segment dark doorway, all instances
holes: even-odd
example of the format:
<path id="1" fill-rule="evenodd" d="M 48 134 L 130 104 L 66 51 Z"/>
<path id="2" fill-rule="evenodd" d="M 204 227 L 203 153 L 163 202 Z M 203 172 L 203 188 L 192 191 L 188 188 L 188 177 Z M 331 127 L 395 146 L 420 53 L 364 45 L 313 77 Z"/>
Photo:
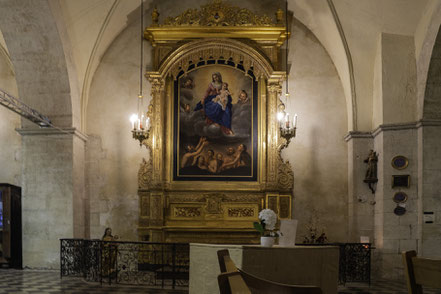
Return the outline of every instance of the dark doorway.
<path id="1" fill-rule="evenodd" d="M 22 234 L 21 211 L 21 188 L 10 184 L 0 184 L 0 266 L 7 266 L 13 268 L 22 269 Z"/>

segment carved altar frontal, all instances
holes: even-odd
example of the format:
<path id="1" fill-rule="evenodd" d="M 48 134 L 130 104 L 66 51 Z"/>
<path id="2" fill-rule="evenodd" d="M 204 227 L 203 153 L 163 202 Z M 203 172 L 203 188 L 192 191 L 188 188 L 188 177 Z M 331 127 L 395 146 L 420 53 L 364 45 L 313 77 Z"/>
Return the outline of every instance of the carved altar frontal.
<path id="1" fill-rule="evenodd" d="M 280 70 L 280 47 L 289 36 L 286 30 L 282 11 L 278 10 L 274 21 L 269 16 L 259 16 L 246 9 L 236 7 L 222 1 L 215 1 L 196 9 L 191 9 L 176 17 L 169 17 L 160 25 L 156 8 L 152 14 L 152 25 L 144 30 L 144 37 L 152 43 L 154 70 L 145 74 L 151 84 L 151 101 L 148 113 L 151 122 L 150 137 L 142 143 L 149 149 L 149 157 L 141 163 L 138 176 L 139 190 L 139 240 L 174 242 L 225 243 L 258 243 L 258 234 L 253 228 L 252 222 L 257 220 L 259 211 L 266 207 L 276 210 L 280 218 L 291 218 L 291 205 L 294 177 L 290 164 L 282 159 L 280 153 L 287 143 L 279 134 L 279 127 L 276 116 L 285 72 Z"/>

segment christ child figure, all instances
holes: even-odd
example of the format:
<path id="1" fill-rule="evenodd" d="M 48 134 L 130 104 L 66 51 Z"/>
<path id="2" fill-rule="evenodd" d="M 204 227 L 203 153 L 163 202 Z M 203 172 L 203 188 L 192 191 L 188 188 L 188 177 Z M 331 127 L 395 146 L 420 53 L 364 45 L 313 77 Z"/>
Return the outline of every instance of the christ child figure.
<path id="1" fill-rule="evenodd" d="M 231 95 L 231 94 L 228 89 L 228 83 L 223 83 L 222 86 L 221 90 L 219 90 L 219 94 L 212 100 L 222 106 L 222 110 L 225 111 L 226 106 L 228 102 L 228 96 Z"/>

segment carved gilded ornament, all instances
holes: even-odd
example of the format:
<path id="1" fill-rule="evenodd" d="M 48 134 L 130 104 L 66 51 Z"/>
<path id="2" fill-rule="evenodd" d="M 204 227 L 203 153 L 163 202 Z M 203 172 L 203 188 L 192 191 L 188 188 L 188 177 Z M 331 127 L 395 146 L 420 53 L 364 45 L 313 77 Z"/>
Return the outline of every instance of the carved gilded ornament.
<path id="1" fill-rule="evenodd" d="M 197 63 L 201 61 L 215 60 L 228 60 L 241 65 L 247 71 L 252 69 L 257 78 L 263 77 L 268 78 L 273 71 L 270 60 L 263 56 L 256 50 L 248 45 L 236 40 L 228 39 L 224 40 L 214 39 L 205 39 L 191 42 L 183 45 L 177 50 L 171 53 L 161 64 L 158 72 L 148 72 L 147 76 L 152 84 L 152 88 L 156 91 L 160 90 L 163 85 L 159 85 L 158 76 L 163 78 L 170 74 L 176 78 L 181 71 L 185 73 L 189 70 L 189 66 Z"/>
<path id="2" fill-rule="evenodd" d="M 160 77 L 156 76 L 148 75 L 147 76 L 151 85 L 151 96 L 153 96 L 162 92 L 163 92 L 164 88 L 164 80 Z"/>
<path id="3" fill-rule="evenodd" d="M 255 14 L 247 9 L 234 6 L 226 2 L 222 2 L 221 0 L 215 0 L 208 4 L 204 5 L 199 9 L 188 9 L 183 13 L 175 17 L 169 17 L 165 19 L 164 26 L 211 26 L 209 27 L 218 26 L 270 26 L 275 25 L 270 17 L 265 15 L 261 16 Z"/>
<path id="4" fill-rule="evenodd" d="M 244 207 L 246 208 L 229 208 L 228 211 L 228 216 L 231 217 L 239 218 L 240 217 L 254 217 L 255 215 L 255 210 L 256 209 Z"/>
<path id="5" fill-rule="evenodd" d="M 279 158 L 278 179 L 278 185 L 280 190 L 286 192 L 290 192 L 293 190 L 294 182 L 294 174 L 290 165 L 289 161 L 284 161 L 280 156 Z"/>
<path id="6" fill-rule="evenodd" d="M 198 207 L 174 207 L 173 211 L 173 215 L 174 217 L 183 218 L 189 218 L 200 217 L 201 215 L 201 209 Z"/>
<path id="7" fill-rule="evenodd" d="M 147 161 L 143 158 L 138 171 L 138 187 L 141 189 L 149 189 L 150 186 L 151 188 L 152 172 L 152 163 L 150 159 Z"/>
<path id="8" fill-rule="evenodd" d="M 249 193 L 236 193 L 232 192 L 227 194 L 217 194 L 218 196 L 211 194 L 207 194 L 202 192 L 180 193 L 173 192 L 168 194 L 169 202 L 172 203 L 198 202 L 206 202 L 208 198 L 213 197 L 220 197 L 222 200 L 222 202 L 252 202 L 250 203 L 262 201 L 260 200 L 264 198 L 264 193 L 257 193 L 253 194 Z"/>
<path id="9" fill-rule="evenodd" d="M 159 65 L 164 62 L 164 57 L 172 52 L 183 43 L 192 40 L 214 38 L 219 39 L 224 38 L 247 40 L 253 41 L 247 47 L 255 47 L 260 51 L 266 52 L 268 58 L 271 62 L 274 68 L 279 68 L 278 50 L 289 36 L 283 21 L 283 10 L 278 9 L 275 15 L 276 22 L 266 15 L 258 15 L 245 8 L 241 8 L 219 0 L 216 0 L 208 4 L 204 5 L 199 9 L 189 9 L 178 16 L 166 18 L 163 24 L 159 24 L 159 13 L 156 7 L 152 13 L 152 25 L 144 30 L 144 35 L 145 39 L 149 40 L 154 48 L 155 55 L 154 62 L 154 68 L 158 69 Z"/>
<path id="10" fill-rule="evenodd" d="M 205 208 L 207 213 L 210 214 L 219 214 L 223 213 L 222 204 L 221 206 L 222 200 L 222 195 L 220 194 L 213 194 L 215 195 L 211 195 L 206 198 L 206 204 Z"/>
<path id="11" fill-rule="evenodd" d="M 140 217 L 138 231 L 142 234 L 150 233 L 151 239 L 186 242 L 197 240 L 220 243 L 251 242 L 257 240 L 257 234 L 252 228 L 252 222 L 256 220 L 259 210 L 264 208 L 265 196 L 270 191 L 292 194 L 293 174 L 289 162 L 284 162 L 280 153 L 285 142 L 280 138 L 276 116 L 285 73 L 278 70 L 278 62 L 279 48 L 289 35 L 285 30 L 282 11 L 277 11 L 276 24 L 268 16 L 258 16 L 246 9 L 238 7 L 216 0 L 198 9 L 190 9 L 175 17 L 166 19 L 163 24 L 159 24 L 159 12 L 155 9 L 152 14 L 152 26 L 145 29 L 144 35 L 152 44 L 154 57 L 153 71 L 146 73 L 151 85 L 151 104 L 147 115 L 151 118 L 151 136 L 142 143 L 149 147 L 150 158 L 147 162 L 144 158 L 139 170 Z M 209 62 L 214 64 L 230 62 L 247 72 L 251 70 L 257 79 L 259 95 L 258 104 L 259 125 L 258 130 L 258 177 L 256 182 L 229 181 L 225 182 L 203 181 L 192 182 L 173 180 L 173 137 L 175 133 L 174 126 L 174 81 L 178 75 L 185 75 L 200 62 L 207 66 Z"/>

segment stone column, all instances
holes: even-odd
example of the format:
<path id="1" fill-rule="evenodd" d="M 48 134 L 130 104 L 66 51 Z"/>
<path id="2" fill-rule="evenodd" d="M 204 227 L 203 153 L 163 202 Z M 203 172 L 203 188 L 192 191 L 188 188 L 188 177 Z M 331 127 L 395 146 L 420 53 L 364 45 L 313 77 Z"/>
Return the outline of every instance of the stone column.
<path id="1" fill-rule="evenodd" d="M 88 236 L 85 208 L 87 203 L 84 191 L 84 144 L 87 138 L 72 127 L 61 131 L 50 129 L 23 129 L 17 130 L 22 136 L 22 151 L 23 155 L 22 172 L 22 217 L 23 239 L 23 266 L 34 268 L 59 268 L 60 260 L 60 238 L 83 238 Z"/>
<path id="2" fill-rule="evenodd" d="M 418 221 L 419 233 L 418 254 L 424 256 L 441 257 L 441 249 L 440 245 L 441 241 L 441 194 L 440 190 L 441 184 L 441 137 L 438 135 L 441 134 L 441 120 L 424 120 L 419 123 L 418 134 L 418 163 L 419 161 L 418 170 L 419 187 L 418 192 L 419 214 Z"/>
<path id="3" fill-rule="evenodd" d="M 418 232 L 417 220 L 418 216 L 418 166 L 418 156 L 417 133 L 416 124 L 412 123 L 410 124 L 397 124 L 383 125 L 374 132 L 374 149 L 379 153 L 378 170 L 378 182 L 375 202 L 375 242 L 376 250 L 375 250 L 377 270 L 374 269 L 374 273 L 382 278 L 393 279 L 399 279 L 402 275 L 402 262 L 401 251 L 417 250 Z M 404 203 L 406 209 L 406 213 L 400 216 L 395 214 L 394 211 L 397 206 L 393 199 L 394 194 L 399 191 L 405 192 L 408 196 L 408 200 Z M 410 187 L 392 187 L 392 175 L 410 175 Z M 393 168 L 391 163 L 393 158 L 398 155 L 402 155 L 409 159 L 409 164 L 407 168 L 400 170 Z"/>

